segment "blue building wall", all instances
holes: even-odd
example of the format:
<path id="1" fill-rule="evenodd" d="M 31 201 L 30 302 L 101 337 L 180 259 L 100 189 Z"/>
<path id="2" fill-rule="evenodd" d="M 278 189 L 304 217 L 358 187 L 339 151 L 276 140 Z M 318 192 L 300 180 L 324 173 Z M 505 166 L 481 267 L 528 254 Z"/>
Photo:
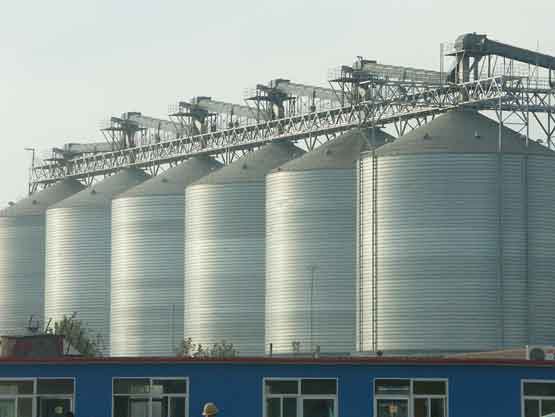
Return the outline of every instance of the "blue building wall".
<path id="1" fill-rule="evenodd" d="M 132 361 L 121 362 L 109 360 L 105 361 L 83 362 L 0 362 L 0 378 L 45 377 L 76 377 L 76 417 L 111 416 L 112 392 L 112 377 L 189 377 L 189 416 L 200 416 L 203 403 L 210 401 L 215 402 L 221 410 L 221 417 L 262 416 L 263 400 L 263 377 L 332 377 L 338 379 L 338 407 L 339 417 L 373 416 L 373 392 L 372 383 L 374 378 L 434 378 L 447 379 L 449 384 L 448 399 L 450 417 L 521 417 L 521 380 L 526 379 L 540 379 L 555 380 L 555 368 L 551 366 L 533 366 L 525 363 L 517 364 L 445 362 L 438 364 L 411 362 L 397 364 L 373 362 L 323 363 L 232 362 L 178 361 L 174 362 Z"/>

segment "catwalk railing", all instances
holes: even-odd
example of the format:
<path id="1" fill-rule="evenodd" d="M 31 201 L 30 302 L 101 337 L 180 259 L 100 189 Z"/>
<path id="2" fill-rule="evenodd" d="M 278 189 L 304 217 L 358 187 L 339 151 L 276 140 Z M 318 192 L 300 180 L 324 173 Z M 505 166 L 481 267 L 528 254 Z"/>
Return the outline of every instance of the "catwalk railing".
<path id="1" fill-rule="evenodd" d="M 227 163 L 244 152 L 273 141 L 287 140 L 292 141 L 304 141 L 308 149 L 312 149 L 317 143 L 331 139 L 337 134 L 356 127 L 382 127 L 393 123 L 400 136 L 407 129 L 425 122 L 429 118 L 452 109 L 466 106 L 494 110 L 502 107 L 523 109 L 527 107 L 530 112 L 532 103 L 540 108 L 534 110 L 546 111 L 547 104 L 542 101 L 529 103 L 531 95 L 519 77 L 495 77 L 486 79 L 436 88 L 405 88 L 398 84 L 386 94 L 375 95 L 371 100 L 332 109 L 266 121 L 168 141 L 110 152 L 88 155 L 68 160 L 60 160 L 33 166 L 30 175 L 30 192 L 65 178 L 74 178 L 90 183 L 94 177 L 110 174 L 124 167 L 138 167 L 155 173 L 163 165 L 173 164 L 195 155 L 207 155 L 218 156 Z"/>

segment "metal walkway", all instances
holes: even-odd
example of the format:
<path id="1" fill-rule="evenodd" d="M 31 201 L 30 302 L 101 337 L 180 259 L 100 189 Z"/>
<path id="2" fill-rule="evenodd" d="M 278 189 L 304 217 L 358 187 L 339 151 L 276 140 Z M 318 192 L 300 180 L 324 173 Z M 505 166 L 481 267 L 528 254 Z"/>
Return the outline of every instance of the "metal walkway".
<path id="1" fill-rule="evenodd" d="M 257 86 L 263 95 L 255 96 L 257 106 L 263 101 L 278 110 L 271 110 L 268 117 L 248 120 L 244 124 L 232 123 L 213 129 L 201 129 L 191 133 L 188 129 L 155 119 L 146 127 L 169 131 L 173 138 L 151 141 L 144 144 L 127 141 L 127 146 L 113 151 L 87 154 L 73 158 L 51 160 L 34 164 L 30 171 L 29 189 L 30 193 L 64 178 L 75 178 L 89 185 L 98 177 L 109 175 L 124 167 L 135 166 L 156 174 L 165 166 L 172 165 L 195 155 L 213 155 L 227 163 L 245 153 L 272 141 L 286 140 L 304 143 L 306 149 L 311 149 L 345 131 L 357 127 L 393 127 L 398 136 L 425 123 L 437 115 L 456 108 L 469 107 L 494 113 L 501 124 L 518 124 L 518 129 L 527 139 L 531 120 L 537 121 L 545 135 L 546 144 L 551 147 L 555 131 L 555 91 L 551 82 L 551 68 L 547 68 L 547 76 L 540 79 L 538 67 L 528 67 L 528 76 L 514 71 L 516 61 L 507 62 L 507 45 L 501 45 L 502 57 L 490 55 L 485 59 L 483 49 L 478 55 L 474 46 L 468 50 L 461 47 L 467 44 L 461 41 L 453 54 L 456 60 L 455 68 L 450 73 L 462 76 L 450 84 L 444 73 L 377 64 L 373 61 L 361 61 L 362 65 L 342 66 L 342 76 L 330 81 L 332 89 L 313 87 L 282 80 L 267 87 Z M 310 111 L 297 114 L 286 107 L 297 99 L 292 94 L 324 98 L 329 103 L 333 102 L 337 107 L 324 109 L 315 107 Z M 198 103 L 211 106 L 204 111 L 230 112 L 236 116 L 251 116 L 249 108 L 202 98 Z M 132 114 L 140 129 L 140 119 L 151 120 L 139 114 Z M 492 60 L 503 59 L 503 64 L 491 69 Z M 521 49 L 517 48 L 516 58 L 520 58 Z"/>

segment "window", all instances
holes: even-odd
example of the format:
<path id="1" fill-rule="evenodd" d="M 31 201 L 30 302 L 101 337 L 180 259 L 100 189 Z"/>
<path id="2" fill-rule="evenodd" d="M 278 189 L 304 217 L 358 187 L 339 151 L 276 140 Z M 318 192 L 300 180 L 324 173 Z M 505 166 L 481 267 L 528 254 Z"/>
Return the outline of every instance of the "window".
<path id="1" fill-rule="evenodd" d="M 523 381 L 523 385 L 522 389 L 523 393 L 523 417 L 539 417 L 547 415 L 551 413 L 555 413 L 555 381 Z"/>
<path id="2" fill-rule="evenodd" d="M 447 400 L 447 380 L 401 379 L 376 379 L 374 382 L 374 396 L 375 400 L 374 407 L 374 414 L 378 417 L 447 417 L 448 413 Z"/>
<path id="3" fill-rule="evenodd" d="M 330 378 L 320 378 L 316 379 L 308 378 L 294 379 L 264 379 L 264 417 L 337 417 L 337 380 Z"/>
<path id="4" fill-rule="evenodd" d="M 46 378 L 42 379 L 0 380 L 0 416 L 13 417 L 59 417 L 64 416 L 66 412 L 74 410 L 74 386 L 75 384 L 73 379 L 55 379 Z"/>
<path id="5" fill-rule="evenodd" d="M 188 414 L 188 380 L 184 378 L 117 378 L 113 380 L 113 417 L 186 417 Z"/>

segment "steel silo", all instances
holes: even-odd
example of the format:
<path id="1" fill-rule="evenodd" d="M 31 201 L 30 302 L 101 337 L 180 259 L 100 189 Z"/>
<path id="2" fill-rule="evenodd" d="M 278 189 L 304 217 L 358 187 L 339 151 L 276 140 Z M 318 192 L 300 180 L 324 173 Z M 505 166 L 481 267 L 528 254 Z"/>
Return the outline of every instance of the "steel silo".
<path id="1" fill-rule="evenodd" d="M 45 217 L 45 212 L 48 207 L 82 190 L 85 186 L 74 180 L 63 180 L 12 205 L 0 211 L 0 335 L 18 335 L 25 334 L 28 325 L 43 327 L 44 289 Z"/>
<path id="2" fill-rule="evenodd" d="M 138 169 L 130 168 L 121 171 L 53 206 L 46 212 L 46 270 L 45 293 L 45 318 L 57 321 L 76 312 L 76 319 L 81 320 L 94 338 L 103 354 L 109 354 L 110 278 L 111 203 L 114 196 L 146 180 L 149 176 Z"/>
<path id="3" fill-rule="evenodd" d="M 428 124 L 377 150 L 374 158 L 369 154 L 360 164 L 359 274 L 358 349 L 366 351 L 375 349 L 394 352 L 469 351 L 496 349 L 527 344 L 528 338 L 528 281 L 532 279 L 527 268 L 527 206 L 526 161 L 529 154 L 549 154 L 548 150 L 533 142 L 527 147 L 524 137 L 503 126 L 501 145 L 499 149 L 499 124 L 475 112 L 454 111 L 437 118 Z"/>
<path id="4" fill-rule="evenodd" d="M 264 353 L 265 227 L 265 176 L 272 169 L 299 155 L 303 152 L 289 143 L 271 143 L 206 177 L 186 188 L 185 231 L 185 338 L 192 338 L 193 342 L 208 347 L 223 340 L 234 345 L 240 355 L 256 355 Z"/>
<path id="5" fill-rule="evenodd" d="M 175 348 L 183 340 L 184 268 L 183 258 L 184 250 L 184 188 L 222 165 L 209 157 L 193 157 L 181 164 L 119 195 L 112 201 L 112 259 L 111 282 L 111 356 L 175 356 Z"/>
<path id="6" fill-rule="evenodd" d="M 295 351 L 309 352 L 319 348 L 322 353 L 348 353 L 355 350 L 356 216 L 356 162 L 360 157 L 362 151 L 368 148 L 369 139 L 366 131 L 356 129 L 349 132 L 296 159 L 281 166 L 267 176 L 266 221 L 266 350 L 272 349 L 273 354 L 286 354 Z M 385 137 L 383 132 L 377 130 L 376 143 L 383 143 Z"/>

